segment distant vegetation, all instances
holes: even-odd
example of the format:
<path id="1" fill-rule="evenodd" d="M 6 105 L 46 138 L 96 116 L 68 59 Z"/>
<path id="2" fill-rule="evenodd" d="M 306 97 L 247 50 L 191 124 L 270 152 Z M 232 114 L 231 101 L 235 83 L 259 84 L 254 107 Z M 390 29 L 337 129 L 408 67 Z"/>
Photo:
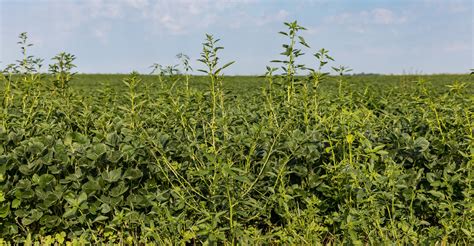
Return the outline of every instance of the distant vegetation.
<path id="1" fill-rule="evenodd" d="M 0 244 L 62 244 L 73 245 L 109 243 L 127 244 L 190 245 L 212 244 L 357 245 L 377 245 L 394 244 L 423 245 L 472 244 L 474 223 L 473 179 L 474 149 L 474 95 L 470 75 L 406 76 L 346 76 L 350 69 L 336 65 L 328 50 L 320 49 L 314 52 L 299 33 L 305 28 L 292 21 L 281 34 L 287 39 L 279 59 L 272 62 L 263 77 L 224 77 L 222 72 L 234 62 L 221 63 L 219 39 L 206 34 L 199 60 L 202 65 L 200 77 L 190 76 L 189 56 L 179 54 L 180 66 L 151 65 L 152 75 L 75 75 L 74 54 L 61 53 L 54 57 L 46 75 L 40 73 L 43 60 L 28 55 L 29 44 L 25 33 L 20 35 L 21 59 L 5 68 L 1 74 L 0 151 Z M 304 52 L 313 53 L 317 67 L 298 63 Z M 338 75 L 329 76 L 331 69 Z"/>

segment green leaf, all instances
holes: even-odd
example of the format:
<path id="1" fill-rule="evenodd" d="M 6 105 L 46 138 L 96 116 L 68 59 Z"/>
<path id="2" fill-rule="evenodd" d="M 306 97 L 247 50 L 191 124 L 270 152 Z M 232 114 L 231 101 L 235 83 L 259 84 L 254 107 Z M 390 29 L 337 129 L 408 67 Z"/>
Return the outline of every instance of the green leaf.
<path id="1" fill-rule="evenodd" d="M 21 205 L 21 200 L 19 199 L 14 199 L 12 202 L 12 208 L 16 209 L 17 208 Z"/>
<path id="2" fill-rule="evenodd" d="M 116 132 L 111 132 L 113 133 L 108 133 L 106 137 L 106 142 L 111 146 L 116 146 L 118 145 L 120 141 L 120 137 L 119 136 Z"/>
<path id="3" fill-rule="evenodd" d="M 126 179 L 133 180 L 141 178 L 143 176 L 143 172 L 140 170 L 136 168 L 131 168 L 131 167 L 127 169 L 123 175 L 123 178 Z"/>
<path id="4" fill-rule="evenodd" d="M 117 197 L 121 195 L 127 191 L 128 189 L 124 182 L 120 182 L 119 184 L 110 191 L 110 196 L 115 197 Z"/>
<path id="5" fill-rule="evenodd" d="M 107 220 L 109 218 L 106 216 L 100 215 L 96 217 L 93 221 L 93 223 Z"/>
<path id="6" fill-rule="evenodd" d="M 107 204 L 105 203 L 100 206 L 101 212 L 101 213 L 105 214 L 110 212 L 111 211 L 111 207 Z"/>
<path id="7" fill-rule="evenodd" d="M 74 141 L 80 144 L 87 144 L 89 143 L 89 139 L 85 135 L 75 132 L 74 131 L 73 136 Z"/>
<path id="8" fill-rule="evenodd" d="M 44 215 L 40 220 L 40 224 L 45 226 L 49 228 L 53 228 L 59 225 L 61 219 L 60 218 L 60 217 L 53 215 Z"/>
<path id="9" fill-rule="evenodd" d="M 99 156 L 105 153 L 106 153 L 107 149 L 107 146 L 106 145 L 102 143 L 97 143 L 99 144 L 94 145 L 93 149 L 97 156 Z"/>
<path id="10" fill-rule="evenodd" d="M 79 205 L 87 200 L 88 196 L 85 192 L 80 192 L 82 193 L 78 196 L 77 201 L 77 202 Z"/>
<path id="11" fill-rule="evenodd" d="M 43 214 L 44 213 L 36 209 L 32 209 L 34 210 L 30 211 L 30 215 L 29 216 L 22 219 L 22 224 L 25 226 L 27 226 L 37 221 L 42 217 Z"/>
<path id="12" fill-rule="evenodd" d="M 27 152 L 31 153 L 33 155 L 38 154 L 44 150 L 45 148 L 44 144 L 41 142 L 36 141 L 31 143 L 30 143 L 27 149 Z"/>
<path id="13" fill-rule="evenodd" d="M 230 62 L 226 64 L 220 68 L 215 71 L 215 74 L 219 74 L 220 72 L 221 71 L 234 63 L 234 61 L 233 61 L 231 62 Z"/>
<path id="14" fill-rule="evenodd" d="M 306 47 L 309 48 L 311 47 L 306 43 L 305 39 L 301 36 L 298 36 L 299 40 L 300 40 L 300 44 L 301 44 Z"/>
<path id="15" fill-rule="evenodd" d="M 30 175 L 34 173 L 35 169 L 36 166 L 33 164 L 31 165 L 22 165 L 19 167 L 19 171 L 24 175 Z"/>
<path id="16" fill-rule="evenodd" d="M 462 232 L 469 238 L 471 238 L 472 234 L 472 232 L 471 231 L 464 228 L 461 228 Z M 473 72 L 470 74 L 474 74 L 474 72 Z"/>
<path id="17" fill-rule="evenodd" d="M 117 182 L 121 177 L 122 172 L 122 168 L 118 168 L 110 171 L 106 171 L 102 173 L 102 177 L 105 181 L 110 183 Z"/>
<path id="18" fill-rule="evenodd" d="M 375 153 L 379 154 L 377 155 L 384 156 L 389 154 L 389 152 L 384 150 L 380 150 Z"/>
<path id="19" fill-rule="evenodd" d="M 91 180 L 87 182 L 82 186 L 82 190 L 88 194 L 90 194 L 101 189 L 101 187 L 98 181 L 92 180 Z"/>
<path id="20" fill-rule="evenodd" d="M 121 151 L 117 151 L 113 150 L 114 151 L 108 151 L 107 154 L 107 160 L 111 161 L 109 162 L 115 163 L 119 162 L 122 157 L 122 153 Z"/>
<path id="21" fill-rule="evenodd" d="M 424 220 L 422 220 L 420 221 L 419 222 L 420 225 L 430 226 L 431 224 L 428 222 Z"/>
<path id="22" fill-rule="evenodd" d="M 87 157 L 92 160 L 97 160 L 103 155 L 107 152 L 107 147 L 106 145 L 102 143 L 97 143 L 99 144 L 95 144 L 92 148 L 87 151 Z"/>
<path id="23" fill-rule="evenodd" d="M 417 137 L 419 138 L 415 139 L 414 144 L 415 148 L 416 148 L 421 152 L 422 152 L 426 151 L 429 147 L 430 144 L 428 140 L 423 137 Z"/>
<path id="24" fill-rule="evenodd" d="M 45 207 L 49 207 L 55 204 L 59 199 L 59 197 L 55 194 L 51 192 L 49 193 L 44 198 L 43 205 L 44 203 Z"/>
<path id="25" fill-rule="evenodd" d="M 63 218 L 68 218 L 72 217 L 76 214 L 77 208 L 78 207 L 70 207 L 72 208 L 67 208 L 64 214 L 63 213 Z"/>
<path id="26" fill-rule="evenodd" d="M 43 188 L 54 185 L 54 184 L 56 180 L 54 176 L 50 174 L 44 174 L 39 177 L 39 186 Z"/>
<path id="27" fill-rule="evenodd" d="M 0 218 L 6 218 L 10 213 L 10 204 L 8 203 L 0 203 Z"/>
<path id="28" fill-rule="evenodd" d="M 430 194 L 441 199 L 444 199 L 445 196 L 444 195 L 442 192 L 434 190 L 431 190 L 427 192 L 431 193 Z"/>

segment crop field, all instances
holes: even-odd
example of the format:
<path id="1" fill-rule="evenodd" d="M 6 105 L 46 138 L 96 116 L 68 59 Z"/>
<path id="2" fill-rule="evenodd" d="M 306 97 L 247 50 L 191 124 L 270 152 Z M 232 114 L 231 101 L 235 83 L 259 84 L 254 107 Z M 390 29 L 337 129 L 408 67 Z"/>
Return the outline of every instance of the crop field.
<path id="1" fill-rule="evenodd" d="M 219 43 L 212 35 L 206 35 L 200 59 L 204 68 L 201 76 L 191 75 L 188 58 L 184 55 L 180 73 L 157 66 L 155 74 L 99 75 L 74 74 L 74 56 L 64 52 L 58 55 L 46 74 L 37 72 L 38 61 L 27 55 L 27 36 L 20 36 L 24 59 L 4 69 L 0 79 L 0 243 L 77 245 L 106 243 L 144 245 L 235 245 L 419 245 L 473 244 L 474 222 L 474 168 L 474 88 L 470 75 L 347 75 L 347 67 L 334 67 L 335 75 L 326 73 L 334 61 L 323 48 L 314 55 L 319 67 L 312 69 L 297 63 L 302 48 L 308 45 L 297 34 L 301 27 L 287 22 L 289 30 L 281 61 L 273 61 L 264 76 L 224 76 L 225 69 L 233 63 L 221 63 Z"/>

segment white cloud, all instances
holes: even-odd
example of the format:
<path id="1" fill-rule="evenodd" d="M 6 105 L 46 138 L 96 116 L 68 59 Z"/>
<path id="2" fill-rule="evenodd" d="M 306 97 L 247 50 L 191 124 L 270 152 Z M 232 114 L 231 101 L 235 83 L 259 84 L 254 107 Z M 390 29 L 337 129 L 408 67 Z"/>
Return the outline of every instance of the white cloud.
<path id="1" fill-rule="evenodd" d="M 352 25 L 351 27 L 350 25 L 348 29 L 352 32 L 362 34 L 366 33 L 368 30 L 367 28 L 361 25 Z"/>
<path id="2" fill-rule="evenodd" d="M 135 8 L 138 9 L 143 9 L 149 6 L 149 1 L 147 0 L 124 0 L 124 2 L 130 6 Z"/>
<path id="3" fill-rule="evenodd" d="M 153 22 L 157 30 L 163 30 L 168 31 L 174 34 L 181 34 L 185 33 L 193 28 L 201 27 L 205 27 L 208 25 L 208 21 L 212 16 L 212 7 L 209 3 L 209 1 L 197 1 L 175 0 L 173 1 L 158 1 L 152 4 L 152 7 L 145 10 L 144 16 Z"/>
<path id="4" fill-rule="evenodd" d="M 108 36 L 111 28 L 110 25 L 102 23 L 102 24 L 97 25 L 92 28 L 92 34 L 103 44 L 107 44 L 109 40 Z"/>
<path id="5" fill-rule="evenodd" d="M 11 25 L 8 29 L 26 30 L 40 39 L 48 40 L 54 34 L 55 42 L 63 44 L 74 38 L 79 30 L 88 32 L 90 36 L 94 37 L 101 43 L 107 43 L 111 31 L 118 21 L 139 23 L 149 33 L 156 34 L 177 35 L 195 32 L 202 33 L 204 29 L 214 26 L 234 29 L 251 24 L 258 18 L 243 11 L 248 6 L 255 4 L 258 0 L 83 0 L 77 1 L 49 0 L 47 1 L 40 1 L 36 4 L 31 4 L 28 8 L 32 10 L 32 14 L 28 16 L 36 21 L 35 25 L 29 25 L 26 29 L 24 24 Z M 287 14 L 283 10 L 275 14 L 276 20 Z"/>
<path id="6" fill-rule="evenodd" d="M 66 36 L 70 33 L 74 33 L 77 29 L 85 27 L 91 31 L 93 35 L 104 41 L 108 32 L 98 31 L 99 28 L 95 27 L 96 23 L 109 22 L 116 20 L 136 21 L 141 23 L 152 32 L 176 35 L 189 33 L 194 31 L 201 32 L 211 26 L 223 26 L 229 28 L 239 28 L 244 25 L 257 22 L 263 25 L 275 21 L 279 21 L 285 18 L 288 14 L 284 9 L 271 15 L 266 15 L 258 17 L 246 13 L 242 15 L 242 8 L 256 3 L 261 0 L 87 0 L 75 1 L 49 0 L 38 5 L 50 16 L 46 26 L 52 26 L 55 33 L 62 33 Z M 234 11 L 238 8 L 240 12 Z"/>
<path id="7" fill-rule="evenodd" d="M 460 13 L 467 12 L 472 10 L 473 5 L 472 1 L 468 0 L 423 0 L 422 3 L 427 7 L 433 8 L 434 9 L 438 11 L 447 12 L 455 14 Z"/>
<path id="8" fill-rule="evenodd" d="M 406 15 L 394 13 L 392 10 L 384 8 L 377 8 L 370 10 L 366 11 L 362 11 L 355 13 L 351 13 L 347 12 L 332 16 L 327 17 L 325 21 L 332 24 L 349 25 L 361 25 L 359 24 L 367 25 L 371 25 L 375 24 L 382 25 L 388 25 L 405 23 L 408 19 Z"/>
<path id="9" fill-rule="evenodd" d="M 289 15 L 289 12 L 285 10 L 282 9 L 278 11 L 278 12 L 270 14 L 264 14 L 258 19 L 257 19 L 256 23 L 258 26 L 262 26 L 270 23 L 279 22 L 286 20 Z"/>
<path id="10" fill-rule="evenodd" d="M 198 29 L 206 28 L 213 24 L 223 24 L 216 21 L 218 18 L 224 16 L 226 21 L 238 16 L 231 10 L 247 4 L 255 3 L 257 0 L 156 0 L 152 1 L 144 0 L 125 0 L 127 7 L 133 7 L 141 12 L 142 17 L 146 21 L 153 24 L 155 31 L 162 32 L 164 31 L 173 34 L 184 34 L 192 31 Z M 229 22 L 229 27 L 232 25 Z"/>
<path id="11" fill-rule="evenodd" d="M 85 1 L 81 4 L 79 6 L 83 7 L 83 14 L 87 14 L 85 15 L 93 18 L 96 17 L 100 18 L 102 17 L 111 18 L 115 18 L 122 17 L 123 15 L 123 2 L 119 1 L 94 0 L 87 0 L 89 1 Z"/>
<path id="12" fill-rule="evenodd" d="M 398 23 L 402 23 L 406 21 L 406 17 L 402 16 L 396 16 L 393 11 L 386 9 L 380 8 L 376 8 L 378 9 L 373 9 L 370 14 L 370 18 L 372 18 L 375 23 L 380 24 L 385 24 L 385 25 Z"/>
<path id="13" fill-rule="evenodd" d="M 471 5 L 467 4 L 459 3 L 451 3 L 448 7 L 448 11 L 455 14 L 460 13 L 467 12 L 471 10 L 472 8 L 472 3 Z"/>
<path id="14" fill-rule="evenodd" d="M 367 10 L 356 12 L 346 12 L 336 15 L 330 16 L 325 18 L 325 23 L 329 25 L 341 25 L 347 28 L 348 31 L 355 33 L 363 34 L 369 32 L 373 27 L 380 26 L 388 26 L 402 24 L 408 21 L 408 17 L 406 13 L 397 13 L 389 9 L 383 8 L 374 8 L 376 9 Z"/>
<path id="15" fill-rule="evenodd" d="M 323 28 L 322 27 L 310 26 L 309 26 L 305 32 L 306 33 L 309 35 L 315 35 L 319 34 L 323 32 Z"/>
<path id="16" fill-rule="evenodd" d="M 336 24 L 345 24 L 349 22 L 350 20 L 354 18 L 354 14 L 350 13 L 341 13 L 341 14 L 329 16 L 325 18 L 325 21 L 329 23 Z"/>
<path id="17" fill-rule="evenodd" d="M 465 52 L 472 51 L 472 46 L 467 43 L 459 42 L 454 42 L 449 44 L 444 47 L 444 51 L 449 52 Z"/>

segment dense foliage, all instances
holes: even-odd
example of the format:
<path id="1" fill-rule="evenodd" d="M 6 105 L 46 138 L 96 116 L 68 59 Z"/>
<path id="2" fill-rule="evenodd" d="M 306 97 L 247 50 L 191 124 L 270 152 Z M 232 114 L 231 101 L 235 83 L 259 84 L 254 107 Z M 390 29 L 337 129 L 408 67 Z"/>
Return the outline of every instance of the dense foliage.
<path id="1" fill-rule="evenodd" d="M 74 56 L 62 53 L 56 57 L 57 65 L 50 66 L 51 75 L 43 75 L 33 71 L 34 63 L 26 61 L 24 66 L 11 67 L 3 73 L 0 135 L 0 238 L 9 242 L 75 243 L 98 242 L 176 244 L 180 243 L 259 244 L 376 244 L 397 242 L 402 244 L 473 243 L 474 207 L 472 182 L 474 158 L 474 100 L 469 76 L 390 76 L 352 77 L 329 76 L 321 70 L 331 59 L 323 49 L 315 54 L 320 66 L 309 70 L 312 76 L 295 76 L 303 66 L 296 65 L 295 47 L 286 46 L 283 74 L 276 76 L 270 66 L 266 77 L 222 77 L 221 72 L 229 63 L 219 68 L 215 40 L 209 35 L 204 46 L 201 60 L 206 66 L 207 78 L 168 73 L 146 76 L 133 73 L 119 82 L 119 76 L 75 76 L 72 72 Z"/>

